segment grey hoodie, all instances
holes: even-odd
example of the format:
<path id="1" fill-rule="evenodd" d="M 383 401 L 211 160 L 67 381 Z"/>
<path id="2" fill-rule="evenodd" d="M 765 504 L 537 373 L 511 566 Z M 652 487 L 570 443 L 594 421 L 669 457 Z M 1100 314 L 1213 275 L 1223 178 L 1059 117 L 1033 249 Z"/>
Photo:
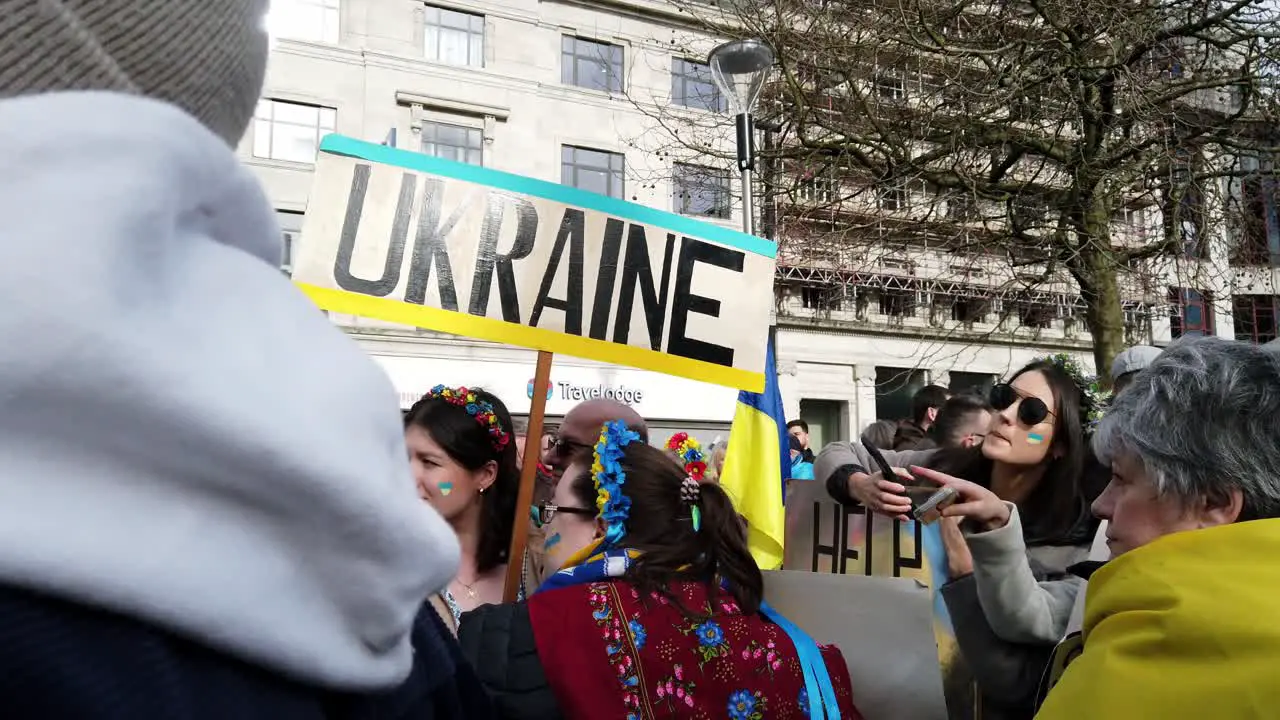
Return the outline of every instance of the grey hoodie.
<path id="1" fill-rule="evenodd" d="M 120 612 L 311 684 L 353 690 L 393 686 L 410 670 L 410 626 L 423 600 L 453 577 L 458 561 L 457 541 L 447 523 L 416 497 L 405 450 L 396 396 L 387 377 L 279 272 L 280 234 L 261 188 L 223 140 L 171 104 L 110 93 L 56 93 L 0 101 L 0 354 L 0 582 Z"/>
<path id="2" fill-rule="evenodd" d="M 1011 506 L 1010 522 L 1004 528 L 980 533 L 966 533 L 965 538 L 975 561 L 973 574 L 986 618 L 996 635 L 1007 642 L 1053 644 L 1063 637 L 1082 581 L 1074 576 L 1038 582 L 1029 563 L 1029 557 L 1062 573 L 1068 565 L 1085 559 L 1088 550 L 1071 546 L 1034 548 L 1029 552 L 1024 543 L 1021 521 L 1016 508 Z M 877 471 L 874 461 L 862 446 L 851 443 L 833 443 L 822 450 L 815 465 L 817 479 L 826 480 L 842 467 L 855 466 L 873 473 Z M 891 467 L 928 466 L 935 450 L 920 451 L 882 452 Z"/>

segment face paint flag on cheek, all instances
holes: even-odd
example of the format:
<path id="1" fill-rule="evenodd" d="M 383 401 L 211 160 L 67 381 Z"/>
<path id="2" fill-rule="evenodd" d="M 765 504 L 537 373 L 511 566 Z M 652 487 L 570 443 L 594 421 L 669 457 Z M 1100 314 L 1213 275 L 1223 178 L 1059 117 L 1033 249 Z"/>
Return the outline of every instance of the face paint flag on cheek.
<path id="1" fill-rule="evenodd" d="M 442 496 L 447 496 L 451 494 L 453 490 L 453 483 L 449 482 L 443 482 L 438 485 L 438 488 Z"/>
<path id="2" fill-rule="evenodd" d="M 1028 433 L 1027 440 L 1028 444 L 1034 445 L 1038 445 L 1044 443 L 1044 438 L 1041 434 L 1033 433 Z"/>
<path id="3" fill-rule="evenodd" d="M 544 551 L 549 550 L 560 542 L 562 538 L 560 533 L 555 533 L 545 539 L 544 544 Z"/>

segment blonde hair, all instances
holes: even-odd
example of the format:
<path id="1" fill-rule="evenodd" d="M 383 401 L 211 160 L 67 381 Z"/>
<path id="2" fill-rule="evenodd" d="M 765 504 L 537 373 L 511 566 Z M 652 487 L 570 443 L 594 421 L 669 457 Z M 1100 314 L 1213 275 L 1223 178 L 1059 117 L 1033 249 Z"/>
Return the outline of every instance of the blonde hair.
<path id="1" fill-rule="evenodd" d="M 727 454 L 727 441 L 723 441 L 715 444 L 711 451 L 706 476 L 706 480 L 713 482 L 719 482 Z"/>

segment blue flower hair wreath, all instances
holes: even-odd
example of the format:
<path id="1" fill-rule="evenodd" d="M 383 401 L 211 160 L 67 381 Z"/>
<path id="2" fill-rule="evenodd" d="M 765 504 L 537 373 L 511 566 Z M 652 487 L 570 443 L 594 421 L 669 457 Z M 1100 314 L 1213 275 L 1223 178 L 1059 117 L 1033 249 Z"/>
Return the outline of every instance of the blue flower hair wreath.
<path id="1" fill-rule="evenodd" d="M 626 522 L 629 516 L 631 502 L 622 489 L 627 478 L 621 464 L 626 445 L 640 440 L 639 433 L 628 429 L 622 421 L 611 421 L 604 425 L 594 449 L 592 472 L 597 493 L 597 508 L 605 526 L 604 546 L 615 547 L 626 534 Z"/>
<path id="2" fill-rule="evenodd" d="M 474 391 L 465 387 L 451 388 L 438 384 L 423 396 L 422 400 L 438 399 L 462 408 L 485 430 L 495 451 L 501 453 L 510 442 L 510 436 L 502 426 L 491 403 L 479 398 Z"/>

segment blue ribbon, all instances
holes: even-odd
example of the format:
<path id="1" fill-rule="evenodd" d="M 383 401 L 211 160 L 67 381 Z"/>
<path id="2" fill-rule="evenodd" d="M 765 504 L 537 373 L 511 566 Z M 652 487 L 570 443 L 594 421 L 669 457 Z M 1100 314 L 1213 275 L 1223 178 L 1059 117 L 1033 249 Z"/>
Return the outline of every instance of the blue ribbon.
<path id="1" fill-rule="evenodd" d="M 778 626 L 788 635 L 796 649 L 804 675 L 809 705 L 809 719 L 814 720 L 840 720 L 841 716 L 828 670 L 816 642 L 801 629 L 776 610 L 762 600 L 760 610 L 768 619 Z"/>

